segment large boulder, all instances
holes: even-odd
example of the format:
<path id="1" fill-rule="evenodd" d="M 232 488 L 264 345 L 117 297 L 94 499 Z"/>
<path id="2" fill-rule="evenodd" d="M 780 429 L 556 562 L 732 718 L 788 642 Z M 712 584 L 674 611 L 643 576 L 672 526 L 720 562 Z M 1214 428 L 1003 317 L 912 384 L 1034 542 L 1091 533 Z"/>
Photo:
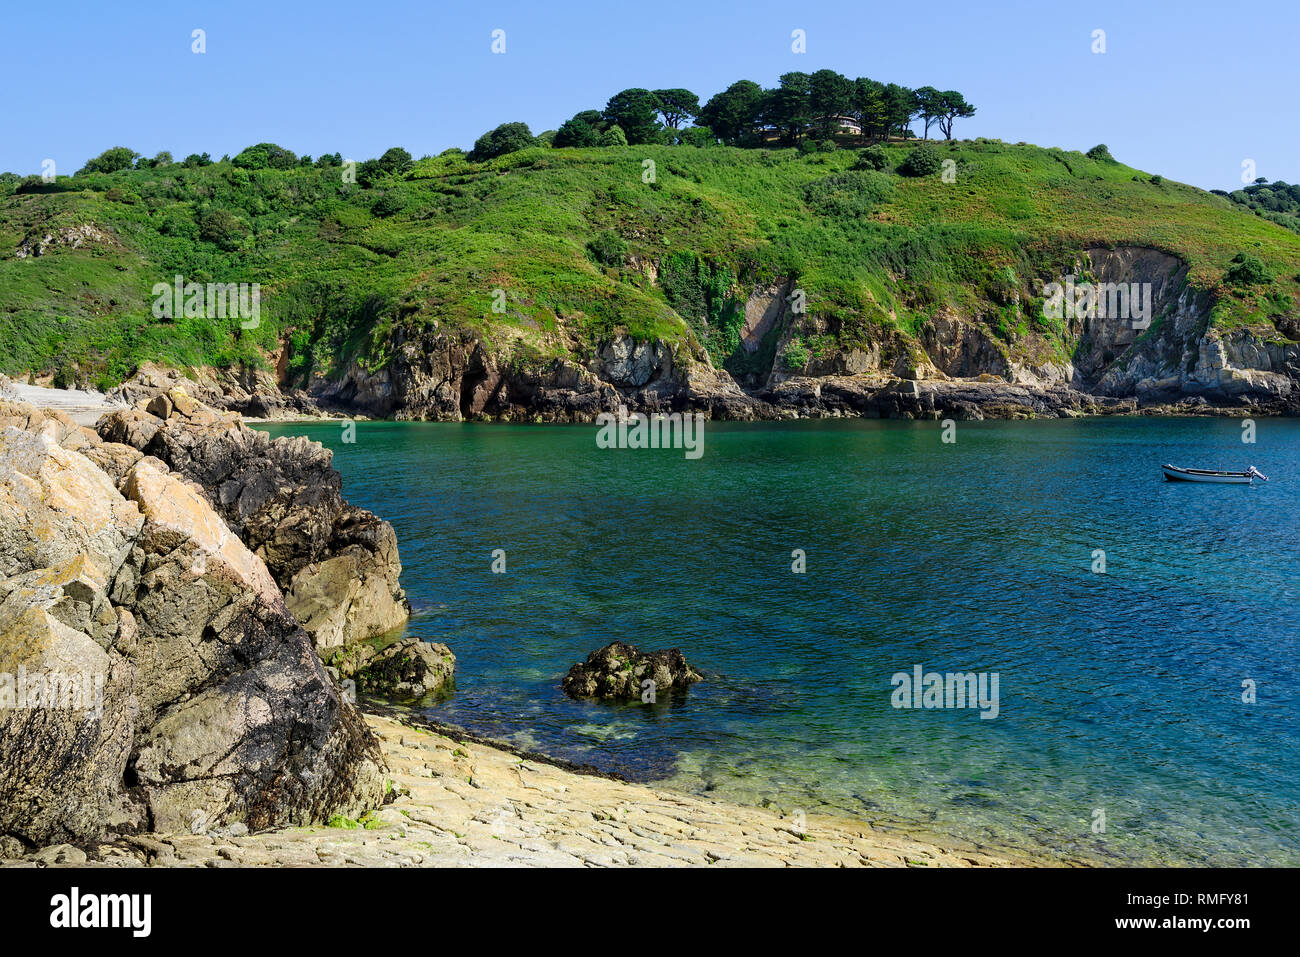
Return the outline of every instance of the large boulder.
<path id="1" fill-rule="evenodd" d="M 321 821 L 336 813 L 354 816 L 384 801 L 383 757 L 363 720 L 330 679 L 262 560 L 248 550 L 197 489 L 158 461 L 80 429 L 63 417 L 0 401 L 0 837 L 36 845 L 99 840 L 108 831 L 176 830 L 241 821 L 251 827 Z M 121 472 L 112 476 L 97 461 Z"/>
<path id="2" fill-rule="evenodd" d="M 674 688 L 684 688 L 702 679 L 701 675 L 687 663 L 682 652 L 677 648 L 650 652 L 641 652 L 634 646 L 619 642 L 614 642 L 588 655 L 586 661 L 574 664 L 561 683 L 562 691 L 572 698 L 642 699 L 648 680 L 652 681 L 656 696 Z"/>
<path id="3" fill-rule="evenodd" d="M 333 468 L 331 451 L 302 437 L 274 439 L 196 401 L 177 388 L 142 402 L 135 408 L 109 413 L 97 425 L 100 436 L 108 442 L 124 444 L 163 461 L 174 471 L 198 483 L 211 505 L 252 552 L 263 560 L 291 609 L 314 639 L 318 649 L 328 649 L 378 636 L 403 624 L 410 612 L 399 582 L 401 567 L 395 534 L 390 524 L 342 499 L 340 474 Z"/>

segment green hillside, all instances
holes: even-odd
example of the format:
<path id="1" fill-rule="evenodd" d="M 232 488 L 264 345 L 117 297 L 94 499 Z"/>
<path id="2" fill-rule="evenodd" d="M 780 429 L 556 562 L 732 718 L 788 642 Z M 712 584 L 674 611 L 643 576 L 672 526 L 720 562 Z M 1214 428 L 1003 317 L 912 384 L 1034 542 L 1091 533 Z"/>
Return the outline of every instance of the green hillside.
<path id="1" fill-rule="evenodd" d="M 235 161 L 83 173 L 50 183 L 6 177 L 0 192 L 0 370 L 12 375 L 55 372 L 60 380 L 111 386 L 145 358 L 179 366 L 262 364 L 288 339 L 297 382 L 357 355 L 382 365 L 387 334 L 398 322 L 472 332 L 526 363 L 558 355 L 583 355 L 619 328 L 638 338 L 693 339 L 733 372 L 773 358 L 770 349 L 755 355 L 736 349 L 745 299 L 753 283 L 793 279 L 821 330 L 799 346 L 812 351 L 847 348 L 891 330 L 908 336 L 943 308 L 983 323 L 1013 351 L 1032 340 L 1068 356 L 1074 345 L 1066 328 L 1041 317 L 1041 282 L 1059 279 L 1081 249 L 1094 245 L 1150 245 L 1186 261 L 1191 285 L 1214 293 L 1216 325 L 1248 324 L 1276 339 L 1278 316 L 1295 317 L 1300 286 L 1300 236 L 1224 198 L 1138 171 L 1107 157 L 978 139 L 928 145 L 952 172 L 907 169 L 915 143 L 816 150 L 647 145 L 582 148 L 533 147 L 478 164 L 457 150 L 385 171 L 369 164 L 361 184 L 345 182 L 344 167 L 286 161 L 283 168 L 246 168 Z M 262 288 L 261 326 L 250 331 L 229 320 L 153 318 L 151 289 L 178 274 L 193 282 L 257 282 Z M 51 237 L 42 255 L 15 255 Z"/>

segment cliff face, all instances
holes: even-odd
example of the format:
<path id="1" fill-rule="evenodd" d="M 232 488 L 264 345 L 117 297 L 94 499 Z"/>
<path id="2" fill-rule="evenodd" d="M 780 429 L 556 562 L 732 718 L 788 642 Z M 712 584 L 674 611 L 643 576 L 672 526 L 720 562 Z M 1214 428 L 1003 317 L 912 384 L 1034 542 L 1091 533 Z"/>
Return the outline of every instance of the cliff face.
<path id="1" fill-rule="evenodd" d="M 982 314 L 943 307 L 911 335 L 881 323 L 844 346 L 843 329 L 831 320 L 791 308 L 796 289 L 792 280 L 753 285 L 745 304 L 737 363 L 720 370 L 698 346 L 616 335 L 585 356 L 575 344 L 572 357 L 524 367 L 507 350 L 472 335 L 397 329 L 387 345 L 389 360 L 374 369 L 354 360 L 335 381 L 320 379 L 311 387 L 316 400 L 327 407 L 398 419 L 459 420 L 472 418 L 584 422 L 622 405 L 636 411 L 701 411 L 715 418 L 743 419 L 828 414 L 884 416 L 1068 414 L 1168 409 L 1182 412 L 1215 409 L 1279 413 L 1291 410 L 1300 373 L 1300 345 L 1278 328 L 1274 334 L 1255 328 L 1219 329 L 1210 322 L 1215 296 L 1189 284 L 1187 264 L 1166 252 L 1142 247 L 1093 247 L 1067 266 L 1083 282 L 1141 288 L 1148 325 L 1129 315 L 1066 315 L 1053 335 L 1033 321 L 1043 302 L 1015 284 L 989 307 L 1010 309 L 1022 327 L 1000 337 Z M 791 363 L 792 346 L 824 341 L 797 368 Z"/>
<path id="2" fill-rule="evenodd" d="M 261 558 L 251 552 L 196 487 L 163 462 L 128 445 L 108 441 L 58 415 L 0 402 L 0 705 L 0 835 L 30 844 L 95 841 L 109 832 L 207 829 L 238 823 L 250 828 L 320 821 L 337 812 L 354 816 L 384 801 L 383 761 L 375 741 L 355 709 L 341 697 Z"/>

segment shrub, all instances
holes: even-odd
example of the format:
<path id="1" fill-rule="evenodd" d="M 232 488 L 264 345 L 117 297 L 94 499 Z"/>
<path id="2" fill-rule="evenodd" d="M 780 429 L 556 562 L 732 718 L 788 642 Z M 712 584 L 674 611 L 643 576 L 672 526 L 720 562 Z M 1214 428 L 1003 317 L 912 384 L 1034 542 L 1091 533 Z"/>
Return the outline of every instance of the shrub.
<path id="1" fill-rule="evenodd" d="M 609 127 L 599 138 L 599 145 L 603 147 L 610 147 L 627 146 L 628 142 L 627 138 L 623 130 L 616 124 Z"/>
<path id="2" fill-rule="evenodd" d="M 851 170 L 811 183 L 805 190 L 805 199 L 811 208 L 825 215 L 849 217 L 867 215 L 892 196 L 893 184 L 888 174 L 872 171 Z"/>
<path id="3" fill-rule="evenodd" d="M 807 155 L 809 154 L 816 153 L 818 150 L 817 144 L 811 139 L 806 139 L 801 142 L 798 148 L 800 153 Z"/>
<path id="4" fill-rule="evenodd" d="M 904 175 L 914 177 L 928 176 L 938 172 L 942 166 L 942 157 L 939 150 L 931 144 L 924 143 L 913 150 L 898 168 L 898 172 Z"/>
<path id="5" fill-rule="evenodd" d="M 240 220 L 226 209 L 209 209 L 202 213 L 199 220 L 199 235 L 200 239 L 217 245 L 228 252 L 237 248 L 248 234 L 248 230 Z"/>
<path id="6" fill-rule="evenodd" d="M 376 201 L 372 209 L 374 215 L 381 218 L 391 216 L 401 212 L 406 208 L 408 201 L 407 197 L 401 190 L 389 189 Z"/>
<path id="7" fill-rule="evenodd" d="M 793 338 L 783 350 L 782 357 L 788 368 L 797 371 L 801 371 L 807 367 L 811 357 L 801 339 Z"/>
<path id="8" fill-rule="evenodd" d="M 1116 163 L 1116 161 L 1105 144 L 1098 144 L 1087 151 L 1086 155 L 1090 158 L 1096 161 L 1103 162 Z"/>
<path id="9" fill-rule="evenodd" d="M 1257 258 L 1246 253 L 1239 253 L 1233 258 L 1231 266 L 1224 273 L 1224 281 L 1235 286 L 1248 286 L 1266 284 L 1272 281 L 1273 277 L 1262 262 Z"/>
<path id="10" fill-rule="evenodd" d="M 860 169 L 880 171 L 891 171 L 892 164 L 887 150 L 882 145 L 876 144 L 859 151 L 857 160 L 853 167 Z"/>
<path id="11" fill-rule="evenodd" d="M 594 261 L 600 264 L 608 266 L 619 266 L 623 263 L 628 247 L 621 237 L 611 231 L 603 231 L 592 240 L 587 243 L 587 251 Z"/>
<path id="12" fill-rule="evenodd" d="M 678 132 L 678 139 L 681 144 L 701 148 L 716 145 L 718 139 L 709 128 L 702 126 L 694 126 L 683 129 Z"/>

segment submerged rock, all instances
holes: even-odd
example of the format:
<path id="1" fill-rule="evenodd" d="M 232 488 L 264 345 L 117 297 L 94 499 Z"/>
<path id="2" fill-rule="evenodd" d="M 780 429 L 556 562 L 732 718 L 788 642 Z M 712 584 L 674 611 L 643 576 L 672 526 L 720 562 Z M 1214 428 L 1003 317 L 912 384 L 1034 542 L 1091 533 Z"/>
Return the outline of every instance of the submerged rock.
<path id="1" fill-rule="evenodd" d="M 677 648 L 644 653 L 634 646 L 619 642 L 614 642 L 590 654 L 585 661 L 574 664 L 560 684 L 564 693 L 572 698 L 641 699 L 649 687 L 644 682 L 652 680 L 655 694 L 661 694 L 672 688 L 683 688 L 703 679 L 687 662 L 682 652 Z"/>
<path id="2" fill-rule="evenodd" d="M 383 757 L 360 715 L 340 696 L 261 559 L 249 550 L 198 490 L 156 459 L 107 442 L 63 416 L 0 401 L 0 835 L 32 845 L 93 842 L 109 831 L 176 831 L 239 822 L 254 828 L 325 820 L 335 812 L 354 816 L 384 800 Z"/>

